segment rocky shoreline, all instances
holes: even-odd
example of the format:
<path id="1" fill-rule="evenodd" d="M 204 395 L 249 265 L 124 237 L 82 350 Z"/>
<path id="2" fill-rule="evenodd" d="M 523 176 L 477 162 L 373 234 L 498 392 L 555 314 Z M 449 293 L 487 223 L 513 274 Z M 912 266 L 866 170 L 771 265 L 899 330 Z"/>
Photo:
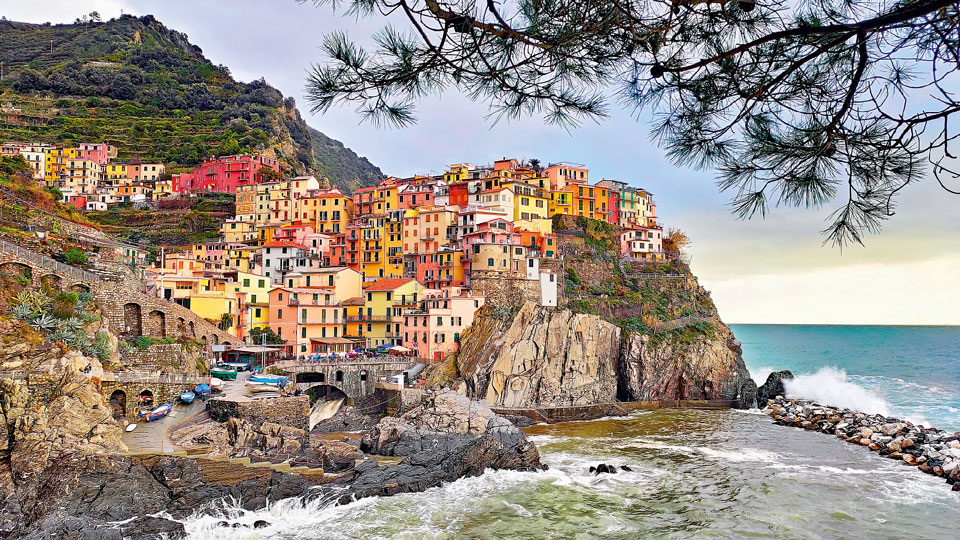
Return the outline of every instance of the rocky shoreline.
<path id="1" fill-rule="evenodd" d="M 865 447 L 887 458 L 901 461 L 907 466 L 917 467 L 922 472 L 944 478 L 954 491 L 960 491 L 960 432 L 953 433 L 912 423 L 898 418 L 867 414 L 853 410 L 822 405 L 811 400 L 791 399 L 778 395 L 768 400 L 762 411 L 773 418 L 775 423 L 833 435 L 842 440 Z"/>

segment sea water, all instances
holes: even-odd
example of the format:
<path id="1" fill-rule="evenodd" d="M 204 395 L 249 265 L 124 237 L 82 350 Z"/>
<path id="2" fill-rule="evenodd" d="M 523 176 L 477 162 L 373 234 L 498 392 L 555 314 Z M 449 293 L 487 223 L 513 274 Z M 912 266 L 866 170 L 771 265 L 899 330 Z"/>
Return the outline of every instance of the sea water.
<path id="1" fill-rule="evenodd" d="M 815 399 L 826 404 L 855 408 L 865 412 L 893 415 L 947 430 L 960 430 L 960 326 L 857 326 L 733 325 L 732 329 L 743 347 L 743 357 L 757 384 L 762 385 L 770 371 L 788 369 L 799 377 L 787 387 L 788 394 Z"/>
<path id="2" fill-rule="evenodd" d="M 960 496 L 940 479 L 823 434 L 774 425 L 758 411 L 717 411 L 661 410 L 621 418 L 528 427 L 527 431 L 551 469 L 537 473 L 492 471 L 419 493 L 366 499 L 339 507 L 291 498 L 254 513 L 236 509 L 222 515 L 200 514 L 184 522 L 191 538 L 388 539 L 515 539 L 776 538 L 812 539 L 835 538 L 956 538 L 960 527 Z M 922 419 L 944 429 L 960 429 L 956 411 L 960 397 L 960 328 L 737 326 L 733 329 L 743 345 L 745 360 L 760 384 L 768 371 L 787 368 L 799 375 L 787 392 L 824 401 L 845 400 L 850 407 Z M 588 468 L 601 462 L 632 468 L 614 475 L 592 475 Z M 271 526 L 257 530 L 250 528 L 255 520 L 266 520 Z M 232 528 L 218 525 L 224 519 L 246 527 Z"/>

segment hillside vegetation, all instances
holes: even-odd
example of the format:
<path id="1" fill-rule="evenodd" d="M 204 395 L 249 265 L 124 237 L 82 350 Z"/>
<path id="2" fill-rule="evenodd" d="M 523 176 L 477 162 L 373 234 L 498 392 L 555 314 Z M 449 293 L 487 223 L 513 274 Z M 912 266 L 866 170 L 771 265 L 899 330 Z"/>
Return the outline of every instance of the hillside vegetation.
<path id="1" fill-rule="evenodd" d="M 190 167 L 212 156 L 259 150 L 279 160 L 286 174 L 315 173 L 348 190 L 382 180 L 382 171 L 339 143 L 310 128 L 301 117 L 292 97 L 285 97 L 262 79 L 246 83 L 235 81 L 226 66 L 212 64 L 185 34 L 167 28 L 150 15 L 143 17 L 124 16 L 107 22 L 64 25 L 41 25 L 0 21 L 0 61 L 4 62 L 7 77 L 0 84 L 0 107 L 6 114 L 0 117 L 0 138 L 68 145 L 80 142 L 107 142 L 119 148 L 121 158 L 165 162 L 176 167 Z"/>

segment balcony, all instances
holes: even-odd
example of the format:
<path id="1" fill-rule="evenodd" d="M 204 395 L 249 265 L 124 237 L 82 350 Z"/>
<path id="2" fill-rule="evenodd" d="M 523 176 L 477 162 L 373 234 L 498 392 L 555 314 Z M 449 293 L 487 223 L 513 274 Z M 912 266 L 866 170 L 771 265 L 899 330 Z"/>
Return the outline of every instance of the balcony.
<path id="1" fill-rule="evenodd" d="M 362 314 L 358 315 L 348 315 L 345 320 L 348 322 L 391 322 L 399 318 L 399 316 L 373 315 Z"/>

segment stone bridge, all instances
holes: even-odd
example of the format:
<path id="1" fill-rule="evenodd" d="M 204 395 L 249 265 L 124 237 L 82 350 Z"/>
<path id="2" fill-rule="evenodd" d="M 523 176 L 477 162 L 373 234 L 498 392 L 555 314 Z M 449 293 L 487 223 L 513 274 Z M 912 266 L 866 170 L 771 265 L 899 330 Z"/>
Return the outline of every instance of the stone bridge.
<path id="1" fill-rule="evenodd" d="M 316 363 L 293 361 L 281 362 L 273 366 L 297 383 L 297 388 L 303 391 L 313 389 L 328 395 L 335 395 L 335 389 L 352 399 L 359 399 L 372 395 L 376 389 L 376 383 L 380 380 L 399 373 L 415 365 L 417 361 L 404 361 L 391 360 L 389 361 L 325 362 Z"/>
<path id="2" fill-rule="evenodd" d="M 53 259 L 0 239 L 0 274 L 11 276 L 21 276 L 37 287 L 45 285 L 55 289 L 90 292 L 103 313 L 112 332 L 131 342 L 141 335 L 158 338 L 171 337 L 175 338 L 184 337 L 197 340 L 208 349 L 214 344 L 241 344 L 240 340 L 180 305 L 160 298 L 150 296 L 116 281 L 112 281 L 106 276 L 61 263 Z"/>

